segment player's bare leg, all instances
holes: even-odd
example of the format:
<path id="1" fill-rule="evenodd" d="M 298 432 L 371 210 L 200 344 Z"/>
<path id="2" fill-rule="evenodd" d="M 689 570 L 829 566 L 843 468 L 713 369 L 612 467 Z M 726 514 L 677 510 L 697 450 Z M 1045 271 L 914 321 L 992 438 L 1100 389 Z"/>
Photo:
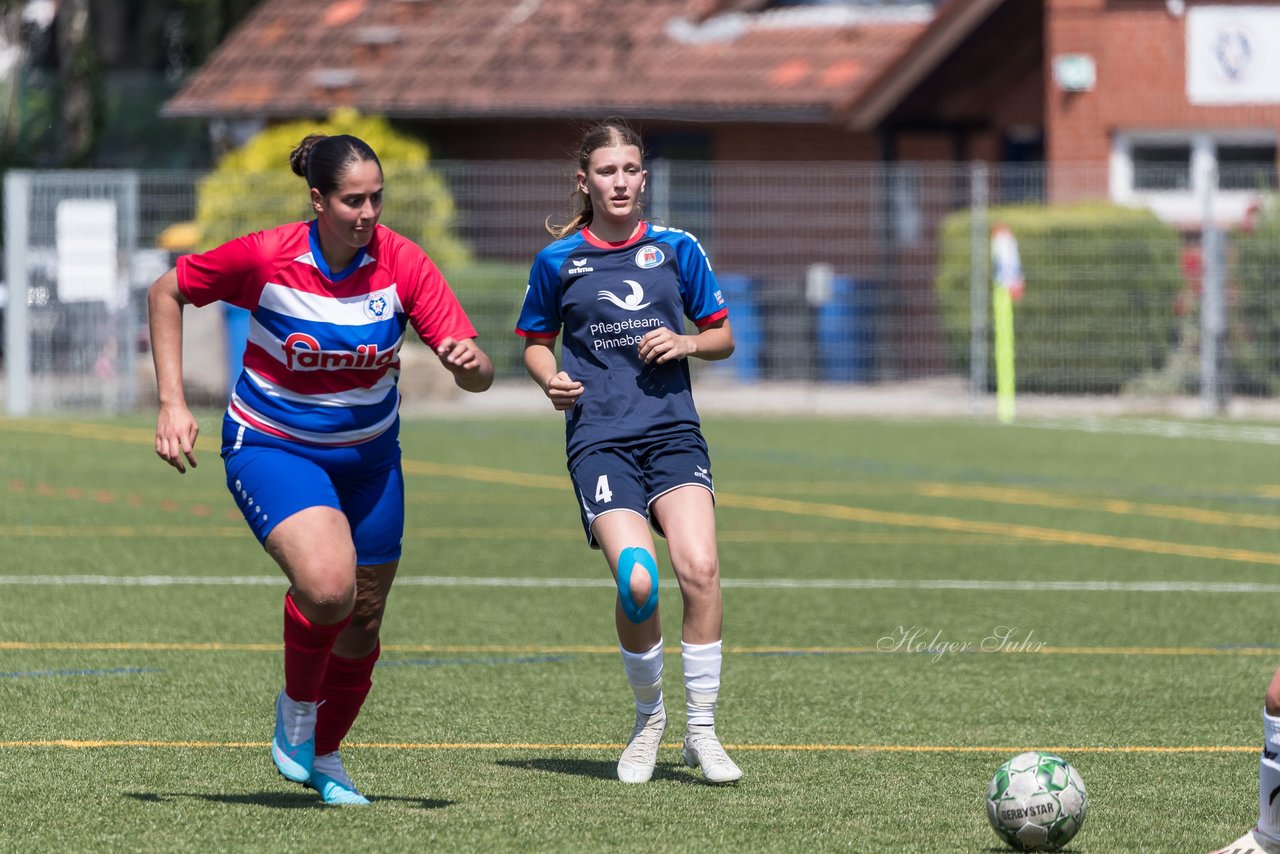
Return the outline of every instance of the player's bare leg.
<path id="1" fill-rule="evenodd" d="M 388 598 L 398 567 L 398 560 L 377 565 L 357 567 L 356 598 L 349 624 L 338 637 L 329 658 L 321 688 L 321 702 L 317 714 L 315 744 L 316 753 L 312 777 L 307 785 L 319 791 L 327 804 L 362 805 L 370 803 L 358 790 L 347 773 L 339 754 L 339 747 L 356 719 L 372 685 L 372 674 L 380 653 L 380 629 Z"/>
<path id="2" fill-rule="evenodd" d="M 645 518 L 628 511 L 615 511 L 596 518 L 591 530 L 606 557 L 616 582 L 621 568 L 623 576 L 630 575 L 628 583 L 619 589 L 615 605 L 615 620 L 625 671 L 635 699 L 636 713 L 633 730 L 617 766 L 618 778 L 624 782 L 641 783 L 651 779 L 667 721 L 662 695 L 662 642 L 660 620 L 656 603 L 651 612 L 638 622 L 633 618 L 644 615 L 644 605 L 649 602 L 655 590 L 650 569 L 656 567 L 654 543 Z M 624 604 L 623 596 L 631 600 Z"/>
<path id="3" fill-rule="evenodd" d="M 278 771 L 289 780 L 306 784 L 311 778 L 314 765 L 316 714 L 326 664 L 338 635 L 347 627 L 356 596 L 356 555 L 346 517 L 334 508 L 318 506 L 304 509 L 281 521 L 266 538 L 265 549 L 278 563 L 292 584 L 285 601 L 285 688 L 277 698 L 275 730 L 272 741 L 272 757 Z"/>
<path id="4" fill-rule="evenodd" d="M 713 500 L 710 491 L 698 485 L 689 485 L 667 492 L 654 501 L 651 509 L 666 537 L 673 568 L 679 583 L 684 603 L 684 619 L 682 629 L 682 665 L 686 690 L 687 730 L 681 758 L 691 767 L 700 767 L 706 780 L 715 783 L 729 783 L 741 779 L 742 771 L 727 755 L 715 731 L 715 713 L 719 692 L 722 655 L 721 645 L 723 612 Z"/>

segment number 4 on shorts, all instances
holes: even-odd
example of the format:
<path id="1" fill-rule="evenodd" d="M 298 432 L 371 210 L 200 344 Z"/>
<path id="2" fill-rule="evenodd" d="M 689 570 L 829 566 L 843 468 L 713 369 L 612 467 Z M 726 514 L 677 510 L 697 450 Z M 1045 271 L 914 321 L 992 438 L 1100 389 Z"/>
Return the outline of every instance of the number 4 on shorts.
<path id="1" fill-rule="evenodd" d="M 609 486 L 607 475 L 600 475 L 597 482 L 594 499 L 598 503 L 610 503 L 613 494 Z"/>

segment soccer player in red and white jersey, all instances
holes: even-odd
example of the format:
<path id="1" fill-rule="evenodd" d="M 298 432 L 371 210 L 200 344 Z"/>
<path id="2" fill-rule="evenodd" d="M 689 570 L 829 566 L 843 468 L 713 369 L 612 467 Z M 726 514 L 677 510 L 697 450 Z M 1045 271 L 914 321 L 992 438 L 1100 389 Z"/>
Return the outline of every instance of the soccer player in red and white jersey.
<path id="1" fill-rule="evenodd" d="M 282 776 L 316 789 L 328 804 L 367 804 L 344 769 L 337 751 L 367 696 L 379 650 L 379 629 L 401 554 L 404 502 L 398 430 L 400 348 L 408 326 L 431 348 L 462 390 L 481 393 L 492 384 L 493 364 L 475 342 L 475 330 L 442 275 L 420 247 L 380 224 L 384 176 L 375 151 L 355 136 L 310 135 L 291 152 L 291 169 L 307 181 L 314 219 L 247 235 L 203 253 L 184 256 L 149 288 L 149 320 L 159 399 L 155 447 L 157 455 L 182 473 L 197 464 L 193 449 L 200 429 L 185 400 L 182 378 L 182 313 L 184 304 L 201 306 L 222 300 L 249 310 L 252 318 L 242 368 L 223 421 L 222 450 L 228 486 L 250 527 L 291 583 L 284 602 L 284 688 L 277 698 L 272 757 Z"/>
<path id="2" fill-rule="evenodd" d="M 622 120 L 607 120 L 589 130 L 579 144 L 575 217 L 563 227 L 547 227 L 557 239 L 535 257 L 516 332 L 525 338 L 524 364 L 555 409 L 565 413 L 568 464 L 589 545 L 602 550 L 618 585 L 615 620 L 625 672 L 635 700 L 635 725 L 617 766 L 618 779 L 634 784 L 651 780 L 667 719 L 662 690 L 663 641 L 659 614 L 656 551 L 650 527 L 663 536 L 684 603 L 681 643 L 687 729 L 681 756 L 713 784 L 739 781 L 743 772 L 727 755 L 714 729 L 722 665 L 722 605 L 710 459 L 692 396 L 688 358 L 723 360 L 735 349 L 726 306 L 705 252 L 692 234 L 642 220 L 639 200 L 646 180 L 640 136 Z M 553 344 L 563 332 L 560 365 Z M 686 318 L 697 330 L 685 335 Z"/>

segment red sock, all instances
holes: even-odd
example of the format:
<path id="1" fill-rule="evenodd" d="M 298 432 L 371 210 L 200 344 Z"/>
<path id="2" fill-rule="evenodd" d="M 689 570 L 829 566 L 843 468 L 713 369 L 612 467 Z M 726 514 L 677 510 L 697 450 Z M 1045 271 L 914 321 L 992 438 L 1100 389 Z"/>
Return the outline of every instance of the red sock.
<path id="1" fill-rule="evenodd" d="M 350 615 L 335 624 L 318 625 L 309 621 L 297 608 L 291 596 L 286 593 L 284 613 L 284 647 L 285 694 L 291 699 L 300 702 L 312 702 L 318 700 L 328 658 L 337 637 L 351 620 Z"/>
<path id="2" fill-rule="evenodd" d="M 349 659 L 330 654 L 320 694 L 321 703 L 317 713 L 315 744 L 316 755 L 323 755 L 337 750 L 353 724 L 371 688 L 371 676 L 380 653 L 380 644 L 368 656 L 358 659 Z"/>

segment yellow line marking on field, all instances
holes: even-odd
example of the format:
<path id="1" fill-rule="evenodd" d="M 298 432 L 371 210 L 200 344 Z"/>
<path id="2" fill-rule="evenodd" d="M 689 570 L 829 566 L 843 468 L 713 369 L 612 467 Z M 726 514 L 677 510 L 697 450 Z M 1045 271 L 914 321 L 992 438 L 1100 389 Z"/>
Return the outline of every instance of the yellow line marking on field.
<path id="1" fill-rule="evenodd" d="M 247 535 L 244 526 L 142 526 L 124 525 L 92 526 L 18 525 L 0 526 L 0 537 L 66 538 L 70 537 L 113 538 L 150 538 L 241 537 Z"/>
<path id="2" fill-rule="evenodd" d="M 0 651 L 260 652 L 279 653 L 283 647 L 278 643 L 196 642 L 192 643 L 140 642 L 0 641 Z M 1168 656 L 1280 656 L 1280 647 L 1106 647 L 1056 646 L 1045 645 L 989 650 L 972 650 L 972 654 L 993 655 L 1118 655 L 1163 657 Z M 617 655 L 617 645 L 480 645 L 388 644 L 381 647 L 385 653 L 503 655 L 521 654 L 530 655 L 577 654 L 594 655 Z M 937 656 L 940 652 L 921 643 L 915 648 L 880 649 L 875 646 L 845 646 L 841 647 L 733 646 L 726 649 L 730 653 L 748 655 L 910 655 Z M 669 645 L 664 648 L 666 654 L 680 654 L 680 645 Z"/>
<path id="3" fill-rule="evenodd" d="M 154 446 L 155 438 L 155 430 L 143 428 L 131 428 L 100 424 L 60 420 L 23 418 L 25 419 L 0 419 L 0 432 L 25 433 L 33 433 L 41 435 L 59 435 L 68 437 Z M 203 437 L 197 443 L 197 450 L 203 445 L 212 450 L 217 446 L 211 437 Z"/>
<path id="4" fill-rule="evenodd" d="M 523 473 L 512 470 L 471 465 L 460 465 L 430 462 L 405 458 L 402 462 L 403 469 L 406 473 L 440 477 L 449 477 L 480 482 L 500 484 L 506 486 L 522 486 L 566 491 L 572 487 L 567 475 L 552 476 Z"/>
<path id="5" fill-rule="evenodd" d="M 1119 499 L 1076 498 L 1043 491 L 1013 488 L 941 483 L 930 483 L 916 486 L 914 492 L 920 496 L 985 501 L 995 503 L 1102 512 L 1115 515 L 1134 515 L 1186 521 L 1209 525 L 1225 525 L 1273 530 L 1280 530 L 1280 515 L 1268 515 L 1215 511 L 1172 505 L 1142 503 Z"/>
<path id="6" fill-rule="evenodd" d="M 1153 554 L 1280 566 L 1280 553 L 1187 544 L 1141 538 L 1123 537 L 1044 527 L 880 510 L 844 505 L 722 493 L 717 496 L 718 503 L 725 507 L 889 526 L 919 528 L 969 534 L 982 534 L 1025 541 L 1104 548 Z M 450 464 L 404 459 L 403 466 L 407 473 L 499 484 L 561 490 L 566 486 L 566 477 L 533 474 L 482 466 Z M 152 441 L 154 436 L 148 430 L 81 423 L 26 419 L 17 421 L 0 420 L 0 431 L 57 433 L 79 437 L 129 442 Z M 1213 514 L 1181 507 L 1188 513 Z"/>
<path id="7" fill-rule="evenodd" d="M 771 752 L 922 753 L 987 753 L 1010 754 L 1033 750 L 1041 750 L 1061 754 L 1100 753 L 1136 754 L 1178 754 L 1257 753 L 1258 746 L 1229 745 L 1213 746 L 1198 745 L 1170 746 L 1122 745 L 1110 746 L 1062 746 L 972 745 L 788 744 L 725 744 L 725 748 L 741 751 Z M 220 749 L 267 749 L 270 742 L 163 741 L 157 740 L 87 740 L 53 739 L 0 741 L 0 748 L 55 748 L 78 749 L 133 748 Z M 618 750 L 626 746 L 621 743 L 456 742 L 423 743 L 407 742 L 344 742 L 343 749 L 396 750 L 588 750 Z M 680 742 L 661 745 L 666 750 L 680 749 Z"/>
<path id="8" fill-rule="evenodd" d="M 230 651 L 281 652 L 282 644 L 226 643 L 215 642 L 201 643 L 132 642 L 46 642 L 0 641 L 0 650 L 27 651 L 52 650 L 63 651 L 167 651 L 200 652 L 210 651 L 223 652 Z"/>
<path id="9" fill-rule="evenodd" d="M 1089 546 L 1139 552 L 1272 565 L 1280 565 L 1280 553 L 1176 543 L 1142 538 L 1123 537 L 1027 525 L 878 510 L 842 505 L 739 495 L 718 495 L 717 500 L 721 506 L 805 516 L 813 516 L 872 524 L 924 528 L 976 534 L 986 534 L 1056 544 Z"/>
<path id="10" fill-rule="evenodd" d="M 1017 543 L 1017 539 L 981 534 L 962 534 L 954 535 L 942 533 L 856 532 L 847 533 L 823 531 L 783 530 L 729 530 L 721 529 L 716 533 L 719 542 L 752 543 L 804 543 L 890 545 L 924 544 L 933 545 L 992 545 Z"/>
<path id="11" fill-rule="evenodd" d="M 950 535 L 941 533 L 855 532 L 722 530 L 718 538 L 725 543 L 739 543 L 887 545 L 980 545 L 1013 544 L 1018 540 L 979 534 Z M 243 525 L 196 526 L 120 525 L 0 525 L 0 537 L 47 538 L 139 539 L 198 538 L 238 538 L 248 535 Z M 580 528 L 549 529 L 545 528 L 435 528 L 407 527 L 405 537 L 436 540 L 475 540 L 579 542 L 583 536 Z"/>

